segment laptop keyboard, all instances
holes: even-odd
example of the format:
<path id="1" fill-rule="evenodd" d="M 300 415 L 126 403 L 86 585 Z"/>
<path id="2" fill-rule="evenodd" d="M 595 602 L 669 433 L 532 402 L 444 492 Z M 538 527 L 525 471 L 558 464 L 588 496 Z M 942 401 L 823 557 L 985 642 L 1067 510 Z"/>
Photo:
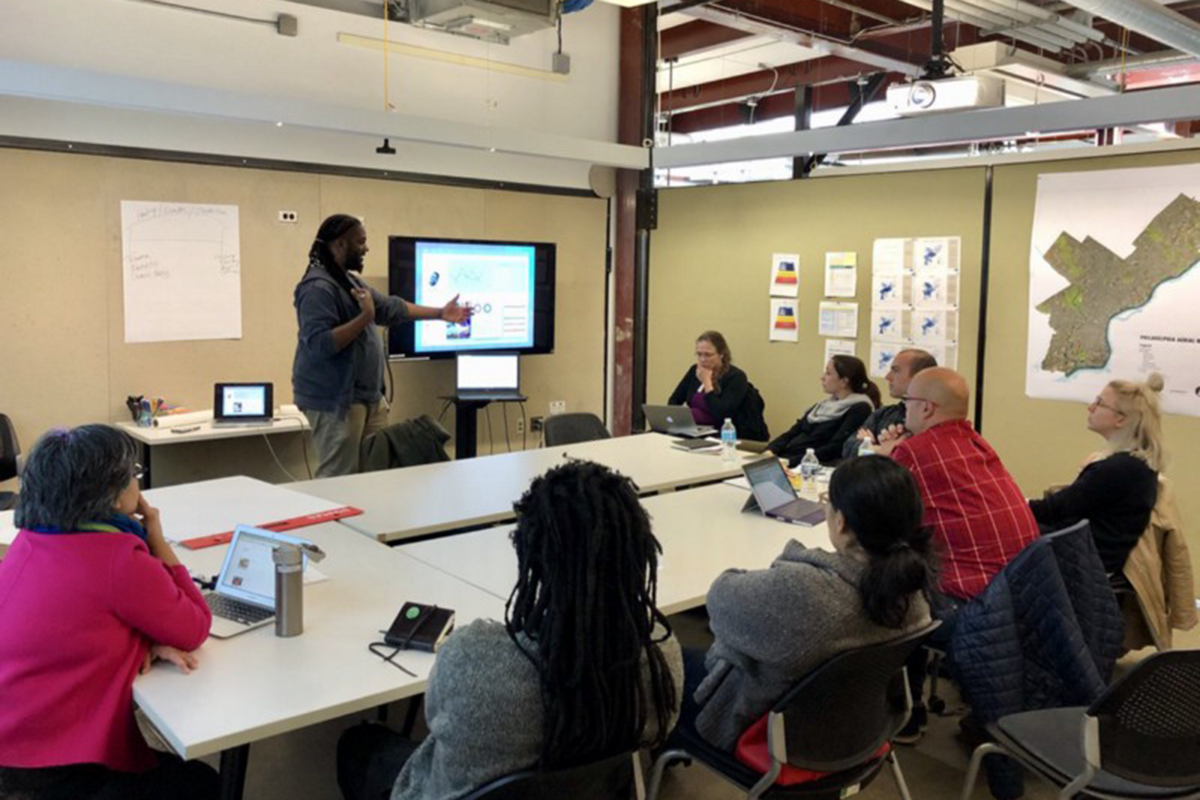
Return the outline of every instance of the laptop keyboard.
<path id="1" fill-rule="evenodd" d="M 207 593 L 205 597 L 206 602 L 214 615 L 233 620 L 247 625 L 254 624 L 273 617 L 275 613 L 273 609 L 260 607 L 215 593 Z"/>

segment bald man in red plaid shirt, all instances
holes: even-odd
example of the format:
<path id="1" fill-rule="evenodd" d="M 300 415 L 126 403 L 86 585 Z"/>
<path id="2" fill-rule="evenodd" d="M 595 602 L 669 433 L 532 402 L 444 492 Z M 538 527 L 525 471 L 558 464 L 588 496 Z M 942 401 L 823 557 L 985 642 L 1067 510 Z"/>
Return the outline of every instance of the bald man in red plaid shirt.
<path id="1" fill-rule="evenodd" d="M 925 508 L 925 523 L 932 527 L 941 557 L 939 591 L 953 598 L 966 601 L 981 593 L 991 579 L 1026 545 L 1040 534 L 1028 503 L 996 453 L 966 420 L 970 393 L 962 375 L 945 368 L 932 368 L 915 375 L 905 396 L 907 437 L 894 439 L 880 448 L 915 475 Z"/>
<path id="2" fill-rule="evenodd" d="M 1039 529 L 1025 498 L 991 446 L 968 423 L 969 390 L 963 377 L 949 368 L 924 369 L 913 378 L 903 399 L 906 409 L 904 430 L 896 426 L 883 434 L 876 452 L 893 458 L 914 474 L 925 509 L 924 522 L 932 528 L 940 559 L 938 595 L 930 598 L 934 613 L 944 624 L 930 637 L 929 644 L 943 648 L 948 646 L 959 606 L 982 592 L 992 578 L 1018 553 L 1039 535 Z M 915 703 L 908 725 L 894 737 L 897 743 L 912 744 L 919 740 L 927 720 L 923 694 L 926 665 L 925 651 L 918 649 L 908 661 L 908 675 Z"/>

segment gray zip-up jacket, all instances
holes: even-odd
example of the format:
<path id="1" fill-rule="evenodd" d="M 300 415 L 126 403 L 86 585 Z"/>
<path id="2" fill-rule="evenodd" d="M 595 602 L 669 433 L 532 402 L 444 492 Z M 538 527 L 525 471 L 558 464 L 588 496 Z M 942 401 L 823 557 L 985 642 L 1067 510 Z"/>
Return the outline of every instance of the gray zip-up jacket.
<path id="1" fill-rule="evenodd" d="M 769 569 L 752 571 L 728 570 L 715 580 L 708 594 L 708 611 L 715 642 L 706 655 L 707 676 L 694 695 L 701 707 L 695 724 L 699 734 L 716 746 L 732 752 L 740 735 L 767 712 L 802 677 L 831 657 L 843 651 L 895 639 L 930 622 L 929 604 L 919 595 L 914 596 L 904 627 L 898 630 L 877 625 L 866 618 L 858 588 L 867 566 L 847 556 L 805 547 L 792 539 Z"/>
<path id="2" fill-rule="evenodd" d="M 352 404 L 378 402 L 383 389 L 384 354 L 379 332 L 374 326 L 367 326 L 351 344 L 339 351 L 334 348 L 333 329 L 355 318 L 360 312 L 358 304 L 321 265 L 312 262 L 293 293 L 298 325 L 298 335 L 292 375 L 294 402 L 303 410 L 333 412 L 343 416 Z M 409 319 L 407 306 L 400 298 L 384 295 L 360 281 L 361 285 L 372 293 L 376 307 L 375 325 L 392 325 Z"/>

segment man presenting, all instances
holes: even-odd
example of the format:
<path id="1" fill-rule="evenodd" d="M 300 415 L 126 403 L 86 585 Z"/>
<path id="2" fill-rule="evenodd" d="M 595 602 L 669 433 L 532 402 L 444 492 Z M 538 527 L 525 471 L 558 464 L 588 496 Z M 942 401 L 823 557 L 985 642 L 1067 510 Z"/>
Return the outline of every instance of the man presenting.
<path id="1" fill-rule="evenodd" d="M 893 360 L 886 377 L 890 396 L 901 402 L 882 407 L 872 412 L 855 436 L 844 443 L 842 457 L 848 459 L 857 456 L 865 440 L 872 447 L 879 444 L 880 436 L 889 430 L 893 436 L 903 431 L 906 413 L 903 398 L 914 375 L 925 369 L 937 366 L 936 358 L 924 350 L 910 348 L 899 351 Z"/>
<path id="2" fill-rule="evenodd" d="M 293 294 L 299 329 L 292 376 L 294 399 L 310 423 L 318 458 L 317 478 L 349 474 L 360 471 L 362 442 L 387 424 L 388 408 L 383 396 L 385 360 L 382 342 L 375 326 L 427 319 L 458 323 L 470 318 L 471 309 L 459 305 L 457 296 L 441 308 L 420 306 L 394 296 L 386 296 L 366 285 L 360 276 L 368 249 L 366 230 L 356 217 L 337 213 L 322 222 L 310 251 L 308 268 Z"/>

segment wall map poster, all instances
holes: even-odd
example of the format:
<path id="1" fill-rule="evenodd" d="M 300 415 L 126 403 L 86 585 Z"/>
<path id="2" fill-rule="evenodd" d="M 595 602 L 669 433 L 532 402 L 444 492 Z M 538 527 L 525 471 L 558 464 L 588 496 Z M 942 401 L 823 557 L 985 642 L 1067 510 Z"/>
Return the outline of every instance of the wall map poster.
<path id="1" fill-rule="evenodd" d="M 1031 397 L 1090 402 L 1110 379 L 1121 378 L 1143 380 L 1152 370 L 1162 372 L 1166 385 L 1162 396 L 1164 411 L 1200 416 L 1200 226 L 1200 164 L 1166 167 L 1039 175 L 1030 256 L 1030 280 L 1026 394 Z"/>

